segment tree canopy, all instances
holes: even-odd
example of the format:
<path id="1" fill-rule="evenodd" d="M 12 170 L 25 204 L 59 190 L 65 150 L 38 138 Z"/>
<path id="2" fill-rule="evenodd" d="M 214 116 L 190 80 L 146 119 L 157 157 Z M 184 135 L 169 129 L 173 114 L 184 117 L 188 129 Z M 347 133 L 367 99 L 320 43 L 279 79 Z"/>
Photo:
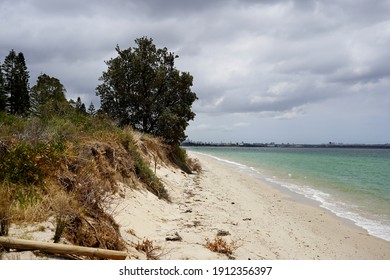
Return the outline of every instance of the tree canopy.
<path id="1" fill-rule="evenodd" d="M 186 138 L 185 131 L 189 121 L 195 117 L 195 113 L 191 109 L 193 102 L 197 99 L 196 95 L 191 89 L 193 78 L 188 72 L 181 72 L 174 67 L 174 60 L 179 57 L 165 48 L 157 48 L 151 38 L 143 37 L 135 40 L 137 47 L 121 50 L 118 45 L 116 49 L 118 56 L 106 62 L 108 68 L 99 79 L 102 83 L 96 89 L 96 93 L 101 99 L 101 109 L 118 122 L 120 126 L 130 125 L 140 131 L 162 137 L 169 143 L 179 143 Z"/>
<path id="2" fill-rule="evenodd" d="M 24 56 L 21 52 L 17 54 L 14 50 L 11 50 L 9 54 L 5 58 L 4 62 L 1 68 L 3 76 L 3 89 L 4 93 L 0 93 L 1 94 L 0 99 L 6 99 L 6 107 L 7 111 L 11 114 L 23 115 L 27 115 L 29 111 L 30 104 L 29 95 L 29 73 L 26 65 Z"/>
<path id="3" fill-rule="evenodd" d="M 69 105 L 65 97 L 66 89 L 58 79 L 50 76 L 46 74 L 41 74 L 37 79 L 37 83 L 31 89 L 31 110 L 33 114 L 38 115 L 48 115 L 59 114 L 69 106 Z"/>

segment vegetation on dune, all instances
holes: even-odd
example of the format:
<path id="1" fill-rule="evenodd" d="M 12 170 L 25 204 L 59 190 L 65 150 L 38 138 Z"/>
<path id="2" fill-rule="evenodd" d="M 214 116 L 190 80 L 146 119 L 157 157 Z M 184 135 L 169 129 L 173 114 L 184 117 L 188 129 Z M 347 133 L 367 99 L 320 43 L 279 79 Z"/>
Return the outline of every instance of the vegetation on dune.
<path id="1" fill-rule="evenodd" d="M 177 166 L 190 174 L 192 167 L 198 168 L 195 163 L 188 161 L 184 150 L 178 146 L 183 137 L 185 128 L 194 115 L 189 108 L 197 96 L 188 89 L 192 83 L 192 78 L 189 74 L 181 73 L 173 67 L 174 56 L 165 49 L 161 50 L 155 48 L 151 39 L 143 38 L 136 41 L 142 49 L 146 43 L 146 53 L 150 51 L 166 64 L 150 68 L 137 50 L 118 51 L 121 57 L 110 61 L 108 70 L 104 75 L 103 84 L 98 87 L 98 93 L 102 99 L 102 109 L 96 111 L 92 102 L 87 111 L 79 97 L 76 102 L 65 98 L 66 90 L 58 79 L 45 74 L 39 76 L 36 84 L 30 89 L 28 82 L 29 76 L 22 52 L 17 55 L 13 49 L 0 67 L 0 235 L 7 235 L 11 223 L 41 221 L 54 217 L 57 225 L 53 238 L 56 243 L 63 237 L 76 245 L 118 250 L 124 249 L 118 226 L 107 210 L 109 200 L 118 190 L 118 181 L 133 187 L 144 187 L 160 198 L 169 202 L 169 193 L 150 167 L 164 161 Z M 139 69 L 127 64 L 129 76 L 138 76 L 144 85 L 141 93 L 134 89 L 127 91 L 120 85 L 121 91 L 112 99 L 105 90 L 111 78 L 109 78 L 112 68 L 125 54 L 132 57 L 132 63 L 136 59 Z M 115 108 L 112 100 L 118 101 L 125 109 L 127 113 L 125 121 L 116 115 L 123 107 Z M 143 114 L 135 110 L 134 98 L 139 99 L 141 95 L 145 97 L 139 106 L 146 110 Z M 152 68 L 154 72 L 142 72 Z M 179 105 L 186 98 L 188 102 Z M 168 85 L 162 80 L 169 79 Z"/>
<path id="2" fill-rule="evenodd" d="M 130 186 L 139 187 L 143 186 L 160 198 L 169 201 L 169 196 L 164 186 L 150 167 L 151 159 L 147 156 L 152 153 L 163 160 L 168 160 L 172 148 L 159 140 L 147 135 L 142 135 L 130 128 L 120 129 L 111 121 L 103 116 L 86 116 L 75 113 L 64 118 L 54 117 L 50 120 L 33 117 L 28 119 L 2 114 L 0 118 L 1 129 L 0 134 L 0 188 L 2 200 L 0 210 L 0 235 L 6 235 L 10 222 L 37 221 L 48 219 L 51 215 L 56 218 L 57 227 L 54 239 L 57 243 L 62 235 L 74 244 L 86 246 L 120 250 L 124 246 L 121 240 L 118 227 L 112 218 L 106 211 L 109 199 L 117 190 L 118 182 L 123 182 Z"/>
<path id="3" fill-rule="evenodd" d="M 100 79 L 101 83 L 96 89 L 96 94 L 101 97 L 102 110 L 115 120 L 121 126 L 129 125 L 142 132 L 162 137 L 165 142 L 176 145 L 186 139 L 185 131 L 189 121 L 194 119 L 195 113 L 190 109 L 197 96 L 191 89 L 193 78 L 189 73 L 177 70 L 174 64 L 175 59 L 179 57 L 165 48 L 157 48 L 151 39 L 144 37 L 135 40 L 137 47 L 121 50 L 118 45 L 116 49 L 118 56 L 106 62 L 108 69 L 102 75 Z"/>

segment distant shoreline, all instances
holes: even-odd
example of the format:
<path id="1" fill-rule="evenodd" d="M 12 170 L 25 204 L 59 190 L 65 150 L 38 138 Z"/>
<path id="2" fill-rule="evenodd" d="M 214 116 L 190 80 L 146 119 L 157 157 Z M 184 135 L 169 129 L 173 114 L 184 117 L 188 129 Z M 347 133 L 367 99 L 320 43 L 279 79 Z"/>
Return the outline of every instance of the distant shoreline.
<path id="1" fill-rule="evenodd" d="M 186 147 L 233 147 L 266 148 L 344 148 L 367 149 L 390 149 L 390 143 L 384 144 L 337 144 L 333 143 L 323 144 L 291 144 L 259 143 L 216 143 L 194 142 L 185 142 L 180 145 Z"/>

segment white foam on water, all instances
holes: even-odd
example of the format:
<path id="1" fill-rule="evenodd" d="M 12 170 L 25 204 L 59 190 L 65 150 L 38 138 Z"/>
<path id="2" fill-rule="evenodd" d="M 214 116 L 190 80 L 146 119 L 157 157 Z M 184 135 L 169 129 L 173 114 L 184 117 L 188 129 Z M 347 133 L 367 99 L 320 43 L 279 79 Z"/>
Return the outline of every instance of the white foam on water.
<path id="1" fill-rule="evenodd" d="M 390 226 L 379 220 L 376 220 L 364 217 L 358 213 L 358 206 L 354 205 L 350 205 L 343 202 L 335 200 L 334 197 L 329 194 L 319 190 L 317 190 L 310 186 L 300 185 L 278 181 L 275 177 L 271 178 L 266 178 L 266 181 L 273 183 L 288 189 L 293 192 L 304 196 L 307 198 L 314 200 L 320 203 L 320 206 L 330 211 L 339 217 L 347 219 L 351 221 L 356 225 L 366 230 L 369 234 L 385 240 L 390 242 Z M 357 211 L 353 211 L 354 208 Z"/>
<path id="2" fill-rule="evenodd" d="M 195 153 L 197 153 L 206 156 L 210 157 L 216 160 L 232 166 L 235 167 L 237 167 L 241 169 L 250 169 L 249 167 L 243 164 L 228 160 L 224 159 L 211 155 L 198 152 Z"/>

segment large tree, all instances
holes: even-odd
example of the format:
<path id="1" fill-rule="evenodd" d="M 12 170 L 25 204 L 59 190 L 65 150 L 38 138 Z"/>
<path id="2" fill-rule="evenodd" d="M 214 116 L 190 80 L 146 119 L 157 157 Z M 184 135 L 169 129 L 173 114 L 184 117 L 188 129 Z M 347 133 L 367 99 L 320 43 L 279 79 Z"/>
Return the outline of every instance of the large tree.
<path id="1" fill-rule="evenodd" d="M 6 106 L 7 98 L 4 86 L 4 83 L 3 74 L 1 70 L 2 68 L 0 63 L 0 112 L 5 112 L 6 110 Z"/>
<path id="2" fill-rule="evenodd" d="M 41 115 L 45 116 L 52 115 L 60 115 L 67 112 L 69 105 L 65 97 L 66 90 L 62 83 L 61 83 L 59 79 L 50 76 L 46 74 L 42 74 L 38 77 L 36 85 L 31 88 L 31 110 L 34 115 Z"/>
<path id="3" fill-rule="evenodd" d="M 29 73 L 26 65 L 24 56 L 21 52 L 17 54 L 14 50 L 11 50 L 9 54 L 5 59 L 2 68 L 4 76 L 4 85 L 5 93 L 7 97 L 8 101 L 8 112 L 12 114 L 25 115 L 29 113 L 30 104 L 29 93 Z"/>
<path id="4" fill-rule="evenodd" d="M 102 83 L 96 88 L 96 93 L 101 99 L 101 109 L 117 121 L 121 126 L 130 125 L 140 131 L 163 137 L 167 142 L 177 144 L 186 138 L 185 130 L 189 123 L 195 116 L 191 109 L 193 102 L 197 99 L 196 95 L 191 89 L 193 78 L 188 72 L 181 72 L 175 68 L 174 61 L 178 56 L 164 48 L 157 48 L 151 38 L 143 37 L 135 40 L 137 47 L 121 50 L 118 45 L 116 49 L 118 56 L 106 62 L 108 68 L 99 79 Z"/>

